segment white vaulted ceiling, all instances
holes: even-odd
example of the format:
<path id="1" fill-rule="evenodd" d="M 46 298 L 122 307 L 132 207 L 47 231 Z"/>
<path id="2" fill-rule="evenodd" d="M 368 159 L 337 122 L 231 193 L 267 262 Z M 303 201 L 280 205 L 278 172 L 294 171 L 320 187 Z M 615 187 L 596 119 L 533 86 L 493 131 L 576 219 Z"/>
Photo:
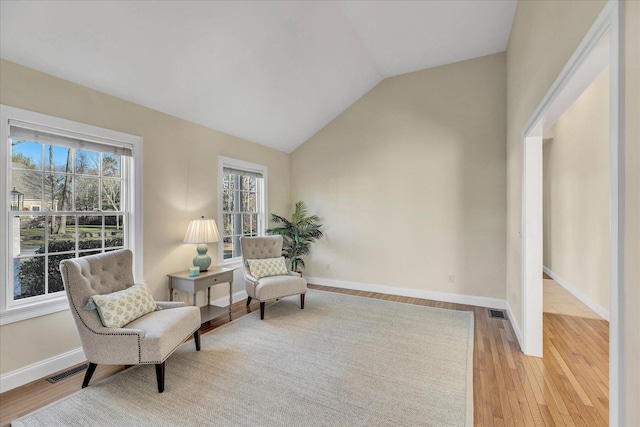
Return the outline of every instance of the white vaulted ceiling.
<path id="1" fill-rule="evenodd" d="M 260 1 L 24 1 L 0 0 L 0 56 L 5 59 L 172 115 L 290 153 L 384 78 L 413 71 L 505 51 L 516 5 L 515 0 L 489 1 L 288 1 L 282 2 Z"/>

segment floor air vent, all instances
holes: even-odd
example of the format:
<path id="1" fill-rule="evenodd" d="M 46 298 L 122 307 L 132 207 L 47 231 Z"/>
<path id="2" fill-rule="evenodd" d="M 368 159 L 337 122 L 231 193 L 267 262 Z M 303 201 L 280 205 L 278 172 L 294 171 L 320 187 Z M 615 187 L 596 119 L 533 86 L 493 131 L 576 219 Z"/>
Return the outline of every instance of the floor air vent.
<path id="1" fill-rule="evenodd" d="M 506 319 L 505 312 L 502 310 L 489 309 L 489 315 L 491 318 Z"/>
<path id="2" fill-rule="evenodd" d="M 81 365 L 61 373 L 49 378 L 47 378 L 47 381 L 51 383 L 55 383 L 66 378 L 76 374 L 83 371 L 87 369 L 88 365 L 89 364 L 85 364 Z"/>

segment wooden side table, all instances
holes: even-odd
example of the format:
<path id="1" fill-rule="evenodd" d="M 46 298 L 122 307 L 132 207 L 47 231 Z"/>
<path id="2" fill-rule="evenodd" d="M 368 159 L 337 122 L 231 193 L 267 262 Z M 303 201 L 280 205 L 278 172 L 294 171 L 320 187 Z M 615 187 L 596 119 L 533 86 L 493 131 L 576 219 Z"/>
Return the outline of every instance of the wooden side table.
<path id="1" fill-rule="evenodd" d="M 185 271 L 168 275 L 168 279 L 170 294 L 170 301 L 173 301 L 173 290 L 176 289 L 193 294 L 193 305 L 196 306 L 196 296 L 198 291 L 207 289 L 207 305 L 201 308 L 201 323 L 205 323 L 227 312 L 226 308 L 210 304 L 210 288 L 215 285 L 229 283 L 229 302 L 228 313 L 230 321 L 232 317 L 232 295 L 233 269 L 220 267 L 220 268 L 213 267 L 204 272 L 201 272 L 198 276 L 190 277 L 188 271 Z"/>

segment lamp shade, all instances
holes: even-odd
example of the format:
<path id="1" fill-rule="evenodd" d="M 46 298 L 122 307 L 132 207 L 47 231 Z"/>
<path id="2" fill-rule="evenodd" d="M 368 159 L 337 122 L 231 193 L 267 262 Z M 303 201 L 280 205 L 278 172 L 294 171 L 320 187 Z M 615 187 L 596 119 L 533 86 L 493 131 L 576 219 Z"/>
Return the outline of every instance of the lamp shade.
<path id="1" fill-rule="evenodd" d="M 201 217 L 203 218 L 191 220 L 188 227 L 184 240 L 184 243 L 192 243 L 196 244 L 207 243 L 212 243 L 219 242 L 220 238 L 216 223 L 214 219 L 207 218 Z"/>
<path id="2" fill-rule="evenodd" d="M 198 244 L 197 249 L 198 254 L 193 260 L 193 265 L 199 268 L 200 271 L 207 271 L 207 270 L 211 263 L 211 257 L 207 254 L 208 248 L 206 244 L 220 241 L 220 238 L 216 224 L 214 220 L 203 218 L 191 220 L 188 227 L 187 232 L 184 239 L 184 243 L 193 243 Z"/>

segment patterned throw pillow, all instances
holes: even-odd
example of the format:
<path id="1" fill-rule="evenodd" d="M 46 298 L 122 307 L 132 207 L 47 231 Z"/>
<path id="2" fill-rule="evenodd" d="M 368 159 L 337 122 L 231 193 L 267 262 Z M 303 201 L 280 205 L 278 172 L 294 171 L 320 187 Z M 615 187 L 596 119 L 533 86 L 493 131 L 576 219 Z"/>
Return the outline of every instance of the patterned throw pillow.
<path id="1" fill-rule="evenodd" d="M 102 322 L 105 327 L 115 328 L 119 328 L 140 317 L 157 309 L 156 304 L 146 284 L 136 284 L 124 290 L 104 295 L 95 295 L 91 298 L 96 306 Z"/>
<path id="2" fill-rule="evenodd" d="M 252 276 L 258 279 L 265 277 L 284 275 L 288 275 L 288 272 L 284 257 L 280 257 L 278 258 L 256 259 L 248 259 L 249 268 Z"/>

